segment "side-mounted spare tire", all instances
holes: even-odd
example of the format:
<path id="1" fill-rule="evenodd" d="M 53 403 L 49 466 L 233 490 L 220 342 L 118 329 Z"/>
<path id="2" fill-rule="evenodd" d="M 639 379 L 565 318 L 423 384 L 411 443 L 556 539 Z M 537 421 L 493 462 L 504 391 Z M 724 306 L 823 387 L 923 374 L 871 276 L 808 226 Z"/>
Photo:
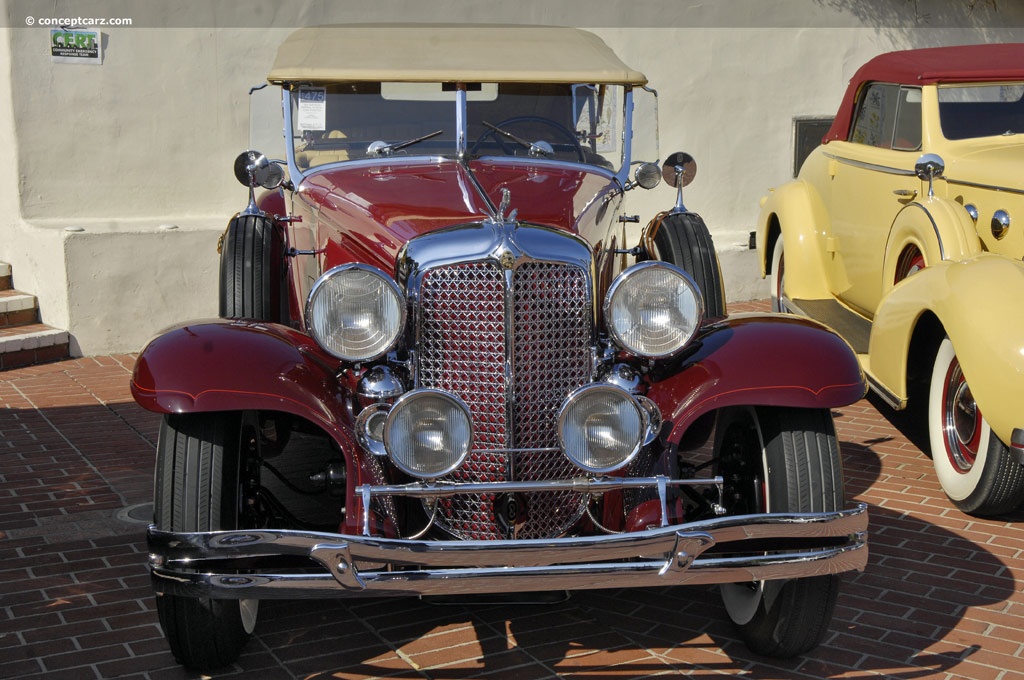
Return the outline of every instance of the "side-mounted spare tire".
<path id="1" fill-rule="evenodd" d="M 285 293 L 284 239 L 282 231 L 271 219 L 260 215 L 240 215 L 233 218 L 229 224 L 221 245 L 219 311 L 221 318 L 241 318 L 272 322 L 281 322 L 287 319 L 287 297 Z"/>
<path id="2" fill-rule="evenodd" d="M 700 215 L 688 212 L 660 213 L 652 222 L 645 233 L 644 245 L 649 257 L 678 266 L 690 275 L 701 291 L 706 318 L 718 318 L 726 316 L 726 295 L 719 260 L 709 230 Z"/>

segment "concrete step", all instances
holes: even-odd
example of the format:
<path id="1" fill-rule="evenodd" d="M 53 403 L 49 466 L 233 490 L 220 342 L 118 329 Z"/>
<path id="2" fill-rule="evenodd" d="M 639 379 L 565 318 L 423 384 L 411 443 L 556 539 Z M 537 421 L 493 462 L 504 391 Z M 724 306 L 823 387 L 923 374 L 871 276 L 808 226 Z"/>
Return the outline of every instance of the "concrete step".
<path id="1" fill-rule="evenodd" d="M 69 336 L 68 332 L 38 323 L 34 323 L 14 327 L 0 328 L 0 370 L 26 366 L 69 358 Z"/>
<path id="2" fill-rule="evenodd" d="M 12 289 L 0 290 L 0 327 L 18 326 L 38 321 L 38 308 L 35 296 Z"/>
<path id="3" fill-rule="evenodd" d="M 10 264 L 0 263 L 0 370 L 60 360 L 70 357 L 68 332 L 39 323 L 39 310 L 35 296 L 14 289 Z"/>

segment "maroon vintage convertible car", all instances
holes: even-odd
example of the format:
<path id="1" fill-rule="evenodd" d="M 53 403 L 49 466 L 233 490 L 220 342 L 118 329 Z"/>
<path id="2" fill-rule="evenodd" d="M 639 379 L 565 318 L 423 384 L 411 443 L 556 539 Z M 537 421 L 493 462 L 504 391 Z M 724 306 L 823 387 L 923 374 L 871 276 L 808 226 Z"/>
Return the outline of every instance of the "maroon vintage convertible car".
<path id="1" fill-rule="evenodd" d="M 156 337 L 138 357 L 131 388 L 141 406 L 164 415 L 157 451 L 154 523 L 147 538 L 161 624 L 177 658 L 189 667 L 212 668 L 234 661 L 254 628 L 260 599 L 453 594 L 719 583 L 727 610 L 752 649 L 766 655 L 797 655 L 815 646 L 829 625 L 841 572 L 864 568 L 866 508 L 845 502 L 841 462 L 830 409 L 860 399 L 866 383 L 845 341 L 812 321 L 763 315 L 727 316 L 717 258 L 703 220 L 683 207 L 681 188 L 694 178 L 695 164 L 687 154 L 673 154 L 662 167 L 633 159 L 656 159 L 656 95 L 593 34 L 566 28 L 348 26 L 301 29 L 282 45 L 268 80 L 282 88 L 287 160 L 274 162 L 254 150 L 240 155 L 234 172 L 250 190 L 249 206 L 230 220 L 221 245 L 221 319 L 187 322 Z M 679 189 L 676 205 L 628 237 L 625 191 L 656 186 L 662 176 Z"/>

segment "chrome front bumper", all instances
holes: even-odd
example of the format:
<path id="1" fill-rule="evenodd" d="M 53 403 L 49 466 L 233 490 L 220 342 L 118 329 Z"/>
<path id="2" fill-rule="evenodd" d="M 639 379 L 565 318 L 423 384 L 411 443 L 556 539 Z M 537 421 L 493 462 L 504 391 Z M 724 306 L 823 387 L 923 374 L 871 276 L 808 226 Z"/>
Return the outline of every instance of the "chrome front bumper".
<path id="1" fill-rule="evenodd" d="M 391 539 L 349 535 L 279 530 L 172 533 L 149 527 L 150 570 L 158 593 L 227 599 L 291 599 L 399 595 L 436 595 L 725 583 L 808 577 L 863 569 L 867 560 L 867 508 L 861 503 L 850 509 L 832 513 L 800 514 L 765 514 L 726 517 L 623 534 L 543 540 L 441 541 Z M 310 569 L 266 573 L 252 569 L 254 559 L 284 556 L 307 558 Z"/>

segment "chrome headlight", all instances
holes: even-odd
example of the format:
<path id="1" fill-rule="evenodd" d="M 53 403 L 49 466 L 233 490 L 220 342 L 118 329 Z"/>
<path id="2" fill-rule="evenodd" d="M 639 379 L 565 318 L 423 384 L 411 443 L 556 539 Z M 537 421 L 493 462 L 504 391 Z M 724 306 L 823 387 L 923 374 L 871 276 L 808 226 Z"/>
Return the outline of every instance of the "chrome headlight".
<path id="1" fill-rule="evenodd" d="M 306 307 L 306 323 L 308 331 L 315 341 L 328 352 L 339 359 L 356 362 L 370 360 L 385 354 L 395 345 L 404 327 L 406 305 L 404 295 L 396 283 L 379 269 L 364 264 L 347 264 L 333 268 L 321 276 L 313 286 Z"/>
<path id="2" fill-rule="evenodd" d="M 456 396 L 434 389 L 418 389 L 405 394 L 397 400 L 391 409 L 383 428 L 383 439 L 388 455 L 397 467 L 411 476 L 426 479 L 442 476 L 458 468 L 469 453 L 473 435 L 472 422 L 468 406 Z"/>
<path id="3" fill-rule="evenodd" d="M 671 356 L 686 346 L 699 328 L 703 312 L 701 299 L 696 284 L 684 271 L 672 265 L 657 261 L 647 261 L 632 266 L 617 277 L 609 288 L 603 308 L 606 325 L 614 341 L 622 348 L 636 355 L 657 358 Z"/>
<path id="4" fill-rule="evenodd" d="M 579 467 L 592 473 L 606 473 L 620 468 L 630 462 L 639 451 L 647 436 L 649 424 L 649 415 L 628 392 L 618 387 L 606 384 L 591 384 L 580 388 L 571 394 L 562 407 L 558 423 L 558 434 L 565 454 Z"/>

